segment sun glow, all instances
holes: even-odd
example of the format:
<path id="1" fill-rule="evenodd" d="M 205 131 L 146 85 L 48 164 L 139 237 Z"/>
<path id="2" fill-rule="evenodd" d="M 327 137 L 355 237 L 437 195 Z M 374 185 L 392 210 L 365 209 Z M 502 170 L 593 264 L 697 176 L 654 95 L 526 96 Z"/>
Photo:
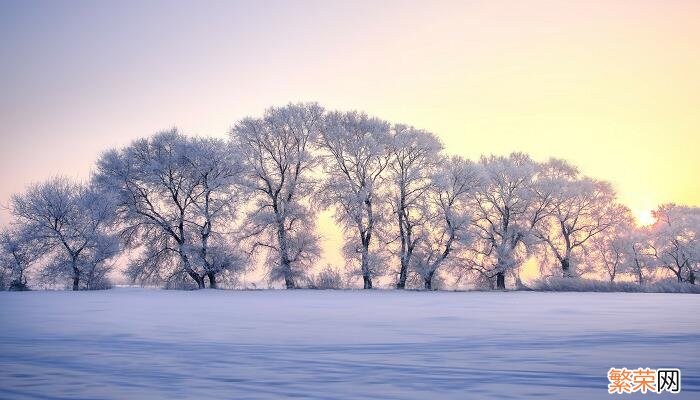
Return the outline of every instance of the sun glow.
<path id="1" fill-rule="evenodd" d="M 634 214 L 635 216 L 636 222 L 638 226 L 647 226 L 651 225 L 656 221 L 653 215 L 651 210 L 635 210 Z"/>

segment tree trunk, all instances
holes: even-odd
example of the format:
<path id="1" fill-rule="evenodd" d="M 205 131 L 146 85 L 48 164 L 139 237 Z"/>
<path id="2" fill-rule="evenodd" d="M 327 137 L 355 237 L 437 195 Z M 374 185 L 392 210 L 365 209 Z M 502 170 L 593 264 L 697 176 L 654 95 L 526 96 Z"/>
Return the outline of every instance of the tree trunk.
<path id="1" fill-rule="evenodd" d="M 369 253 L 368 246 L 369 248 L 368 240 L 365 239 L 363 245 L 363 249 L 361 257 L 361 264 L 363 276 L 363 283 L 364 281 L 363 289 L 372 289 L 372 283 L 371 276 L 369 268 Z"/>
<path id="2" fill-rule="evenodd" d="M 402 262 L 399 279 L 396 286 L 397 289 L 405 289 L 406 282 L 407 276 L 407 267 L 403 265 L 405 264 Z"/>
<path id="3" fill-rule="evenodd" d="M 285 285 L 286 289 L 295 289 L 296 287 L 295 283 L 291 276 L 285 276 Z"/>
<path id="4" fill-rule="evenodd" d="M 296 286 L 292 275 L 291 266 L 287 245 L 287 234 L 284 221 L 282 219 L 279 215 L 276 207 L 275 207 L 277 226 L 277 234 L 279 250 L 280 266 L 284 274 L 285 286 L 288 289 L 294 289 Z"/>
<path id="5" fill-rule="evenodd" d="M 184 269 L 189 276 L 197 283 L 198 289 L 205 289 L 205 282 L 204 278 L 194 271 L 191 266 L 189 259 L 184 249 L 184 244 L 180 243 L 178 252 Z"/>
<path id="6" fill-rule="evenodd" d="M 568 278 L 573 277 L 571 270 L 570 262 L 568 258 L 564 258 L 560 260 L 560 261 L 564 278 Z"/>
<path id="7" fill-rule="evenodd" d="M 73 281 L 73 285 L 72 290 L 74 291 L 78 291 L 79 289 L 80 274 L 80 270 L 76 267 L 77 261 L 77 256 L 74 256 L 72 261 Z"/>
<path id="8" fill-rule="evenodd" d="M 500 290 L 505 290 L 505 274 L 502 272 L 498 272 L 496 276 L 497 277 L 497 281 L 496 288 Z"/>
<path id="9" fill-rule="evenodd" d="M 189 276 L 197 283 L 198 289 L 204 289 L 205 287 L 205 281 L 203 277 L 199 275 L 188 267 L 186 270 Z"/>
<path id="10" fill-rule="evenodd" d="M 435 272 L 431 272 L 426 276 L 424 278 L 424 289 L 427 290 L 432 290 L 432 281 L 434 273 Z"/>
<path id="11" fill-rule="evenodd" d="M 210 284 L 210 288 L 215 289 L 217 288 L 216 276 L 215 273 L 211 272 L 208 272 L 207 274 Z"/>
<path id="12" fill-rule="evenodd" d="M 638 283 L 639 285 L 643 285 L 643 276 L 641 266 L 640 266 L 638 261 L 635 260 L 635 262 L 637 269 L 636 271 L 637 275 Z"/>
<path id="13" fill-rule="evenodd" d="M 691 284 L 695 285 L 695 276 L 694 271 L 690 270 L 689 272 L 687 281 Z"/>
<path id="14" fill-rule="evenodd" d="M 405 289 L 405 279 L 401 280 L 400 279 L 396 286 L 396 289 L 401 290 Z"/>

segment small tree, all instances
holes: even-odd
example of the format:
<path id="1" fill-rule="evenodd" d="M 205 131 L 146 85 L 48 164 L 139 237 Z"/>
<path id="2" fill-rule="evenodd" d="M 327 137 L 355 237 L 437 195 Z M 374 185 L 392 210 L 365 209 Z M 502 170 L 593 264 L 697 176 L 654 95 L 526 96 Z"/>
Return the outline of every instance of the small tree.
<path id="1" fill-rule="evenodd" d="M 0 231 L 0 268 L 4 284 L 9 290 L 28 290 L 27 273 L 30 268 L 34 266 L 43 255 L 45 250 L 40 241 L 37 240 L 37 236 L 26 229 L 18 228 L 8 228 Z"/>
<path id="2" fill-rule="evenodd" d="M 69 276 L 72 281 L 72 290 L 80 290 L 82 280 L 84 285 L 94 269 L 104 265 L 105 261 L 117 254 L 119 250 L 112 232 L 114 212 L 112 198 L 98 191 L 91 185 L 76 184 L 65 178 L 59 177 L 40 184 L 32 185 L 24 194 L 12 196 L 10 209 L 17 223 L 24 227 L 34 241 L 47 251 L 50 257 L 48 270 L 51 276 Z"/>

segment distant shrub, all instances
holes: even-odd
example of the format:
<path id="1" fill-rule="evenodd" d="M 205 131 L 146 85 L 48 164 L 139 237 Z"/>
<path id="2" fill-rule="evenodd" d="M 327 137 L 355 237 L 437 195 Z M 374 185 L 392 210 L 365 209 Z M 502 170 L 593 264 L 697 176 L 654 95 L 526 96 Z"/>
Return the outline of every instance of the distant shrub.
<path id="1" fill-rule="evenodd" d="M 308 287 L 312 289 L 341 289 L 345 287 L 343 275 L 340 271 L 330 266 L 327 266 L 317 274 L 309 279 L 309 283 Z"/>
<path id="2" fill-rule="evenodd" d="M 165 282 L 164 289 L 169 290 L 194 290 L 198 289 L 197 284 L 191 281 L 178 280 L 174 279 Z"/>
<path id="3" fill-rule="evenodd" d="M 689 293 L 700 294 L 700 286 L 692 284 L 685 282 L 680 283 L 675 279 L 667 279 L 647 285 L 646 288 L 648 292 L 667 293 Z"/>
<path id="4" fill-rule="evenodd" d="M 646 285 L 642 285 L 632 282 L 612 282 L 588 279 L 553 277 L 548 277 L 537 280 L 530 286 L 532 290 L 543 291 L 580 292 L 638 292 L 661 293 L 696 293 L 700 294 L 700 286 L 669 280 Z"/>
<path id="5" fill-rule="evenodd" d="M 110 280 L 105 277 L 101 277 L 103 278 L 95 279 L 89 283 L 90 284 L 85 287 L 85 290 L 105 290 L 112 289 L 114 286 Z"/>

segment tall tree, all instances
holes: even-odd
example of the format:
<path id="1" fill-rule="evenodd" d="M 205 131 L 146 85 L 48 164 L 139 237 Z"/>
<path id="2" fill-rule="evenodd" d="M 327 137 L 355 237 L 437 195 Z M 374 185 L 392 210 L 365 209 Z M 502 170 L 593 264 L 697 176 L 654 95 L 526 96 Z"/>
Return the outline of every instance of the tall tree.
<path id="1" fill-rule="evenodd" d="M 355 232 L 348 240 L 346 246 L 346 255 L 353 260 L 359 255 L 360 272 L 363 278 L 363 288 L 372 289 L 372 277 L 379 273 L 373 260 L 379 256 L 371 251 L 372 240 L 382 214 L 378 210 L 380 203 L 378 186 L 385 177 L 385 172 L 391 160 L 389 123 L 359 112 L 332 112 L 327 115 L 320 142 L 321 147 L 325 150 L 324 165 L 326 176 L 322 189 L 320 202 L 323 207 L 336 206 L 336 218 L 343 226 L 346 233 Z"/>
<path id="2" fill-rule="evenodd" d="M 248 236 L 254 239 L 254 248 L 265 247 L 268 251 L 269 276 L 271 281 L 283 279 L 287 288 L 295 288 L 297 279 L 306 273 L 320 253 L 317 236 L 314 227 L 314 214 L 309 204 L 309 199 L 314 190 L 315 181 L 313 173 L 320 161 L 312 148 L 318 138 L 322 123 L 323 109 L 315 103 L 303 104 L 293 104 L 283 107 L 268 109 L 262 118 L 246 118 L 237 123 L 230 133 L 231 142 L 239 155 L 243 158 L 244 182 L 254 193 L 255 204 L 249 216 L 247 230 Z"/>
<path id="3" fill-rule="evenodd" d="M 482 173 L 480 167 L 472 162 L 453 155 L 453 157 L 439 159 L 441 167 L 435 172 L 431 178 L 432 183 L 427 193 L 427 200 L 424 204 L 425 210 L 422 211 L 427 217 L 419 235 L 416 240 L 415 269 L 422 278 L 425 289 L 432 289 L 433 278 L 440 267 L 448 261 L 460 247 L 467 245 L 473 239 L 467 230 L 473 222 L 474 214 L 468 198 L 481 183 Z"/>
<path id="4" fill-rule="evenodd" d="M 238 218 L 239 211 L 243 206 L 245 194 L 239 184 L 243 171 L 243 166 L 238 158 L 238 154 L 230 149 L 223 140 L 209 138 L 203 139 L 197 138 L 189 140 L 183 155 L 186 167 L 192 171 L 194 181 L 198 182 L 198 188 L 190 193 L 193 208 L 187 223 L 193 230 L 192 260 L 199 265 L 208 279 L 211 288 L 217 288 L 217 275 L 228 272 L 237 272 L 243 269 L 246 263 L 245 257 L 236 244 L 227 239 L 227 230 L 231 229 Z"/>
<path id="5" fill-rule="evenodd" d="M 130 263 L 127 272 L 133 279 L 154 283 L 178 281 L 188 276 L 200 289 L 206 286 L 205 277 L 209 278 L 210 286 L 216 287 L 215 274 L 220 271 L 221 266 L 215 267 L 210 264 L 210 237 L 217 233 L 217 226 L 223 230 L 229 216 L 235 192 L 233 186 L 239 170 L 223 141 L 211 139 L 189 139 L 174 130 L 159 133 L 150 138 L 137 140 L 124 149 L 109 151 L 100 158 L 94 180 L 104 192 L 113 193 L 117 200 L 117 209 L 122 237 L 128 245 L 139 250 L 140 255 Z M 229 269 L 240 268 L 240 263 L 224 263 Z"/>
<path id="6" fill-rule="evenodd" d="M 395 286 L 399 289 L 405 288 L 409 267 L 412 263 L 413 253 L 418 243 L 420 235 L 416 230 L 420 229 L 429 217 L 429 213 L 426 207 L 427 197 L 433 182 L 431 178 L 439 160 L 438 154 L 442 149 L 442 145 L 437 137 L 431 133 L 408 126 L 399 124 L 394 126 L 392 130 L 389 150 L 392 157 L 389 166 L 389 179 L 393 185 L 391 197 L 393 213 L 396 217 L 398 230 L 398 238 L 400 242 L 399 255 L 400 266 L 398 280 Z"/>
<path id="7" fill-rule="evenodd" d="M 496 287 L 504 290 L 506 273 L 513 270 L 518 266 L 526 252 L 526 245 L 530 243 L 532 229 L 545 215 L 545 204 L 535 197 L 534 187 L 539 165 L 524 153 L 513 153 L 507 157 L 497 156 L 483 156 L 480 161 L 484 174 L 484 179 L 473 194 L 475 217 L 473 227 L 478 238 L 472 247 L 472 255 L 468 266 L 490 279 L 496 278 Z"/>

